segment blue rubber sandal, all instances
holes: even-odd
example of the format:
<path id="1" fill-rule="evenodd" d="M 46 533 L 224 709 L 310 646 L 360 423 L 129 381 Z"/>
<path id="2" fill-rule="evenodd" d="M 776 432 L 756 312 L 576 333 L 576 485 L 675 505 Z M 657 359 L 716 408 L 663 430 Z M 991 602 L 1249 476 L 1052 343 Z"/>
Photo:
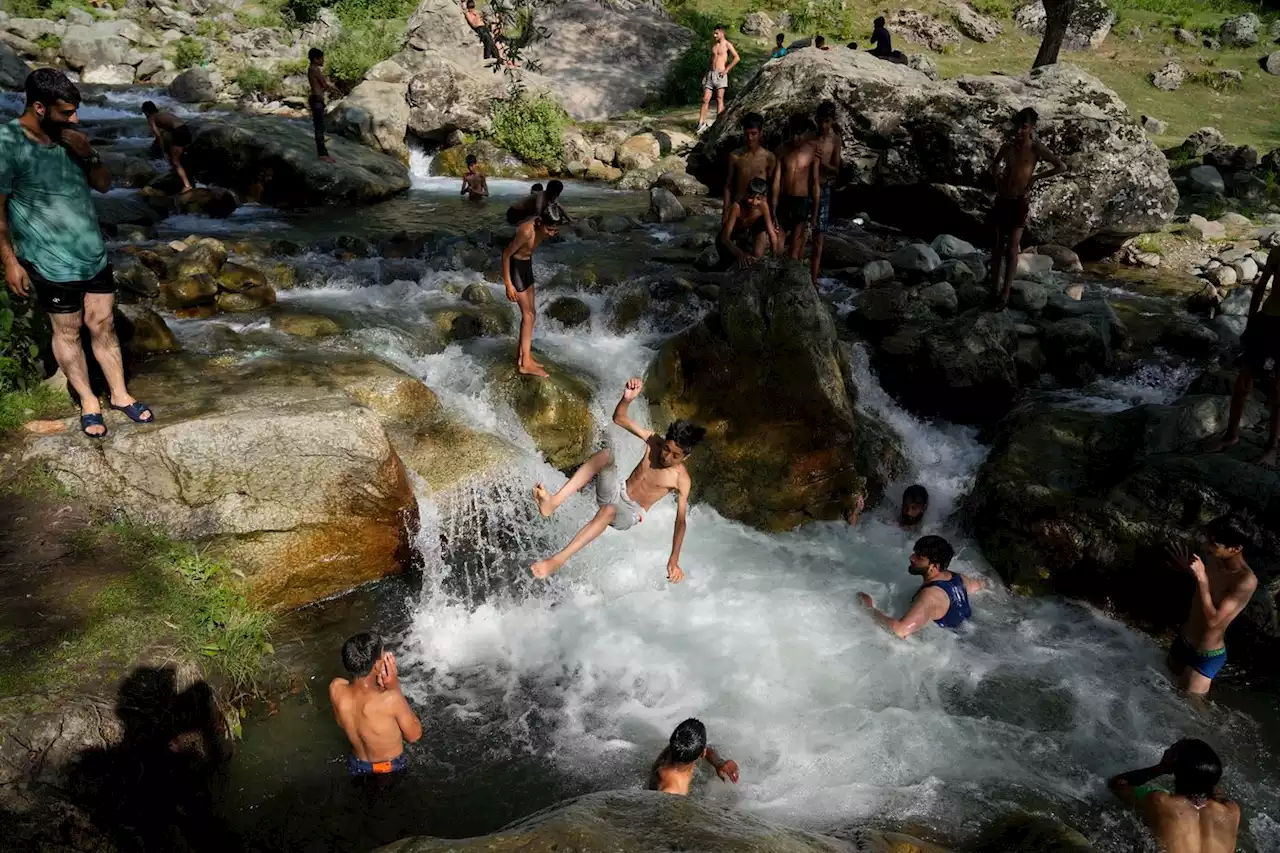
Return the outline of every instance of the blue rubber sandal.
<path id="1" fill-rule="evenodd" d="M 106 437 L 107 433 L 102 413 L 81 414 L 80 421 L 82 432 L 87 436 L 93 439 L 101 439 Z M 101 426 L 105 428 L 101 434 L 92 434 L 87 431 L 90 426 Z"/>
<path id="2" fill-rule="evenodd" d="M 155 416 L 149 407 L 141 401 L 137 401 L 124 407 L 113 405 L 109 406 L 114 410 L 120 411 L 136 423 L 145 424 L 154 422 Z M 147 419 L 142 418 L 143 413 L 150 413 L 151 417 Z"/>

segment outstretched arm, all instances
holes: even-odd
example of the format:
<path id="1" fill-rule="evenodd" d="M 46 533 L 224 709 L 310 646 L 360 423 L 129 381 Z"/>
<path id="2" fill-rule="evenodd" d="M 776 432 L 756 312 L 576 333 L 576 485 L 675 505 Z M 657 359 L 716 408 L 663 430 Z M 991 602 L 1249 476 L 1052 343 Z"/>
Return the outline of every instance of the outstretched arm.
<path id="1" fill-rule="evenodd" d="M 628 412 L 629 404 L 640 395 L 643 389 L 643 381 L 638 378 L 631 378 L 627 383 L 622 396 L 614 411 L 613 422 L 618 426 L 624 429 L 646 442 L 654 435 L 653 431 L 642 427 L 630 419 Z"/>
<path id="2" fill-rule="evenodd" d="M 678 478 L 677 493 L 677 514 L 674 527 L 672 549 L 667 568 L 668 580 L 673 583 L 679 583 L 684 577 L 684 572 L 679 565 L 679 557 L 684 539 L 687 526 L 687 516 L 688 500 L 691 484 L 691 480 L 687 472 L 682 470 Z"/>
<path id="3" fill-rule="evenodd" d="M 710 746 L 704 752 L 704 759 L 713 766 L 719 778 L 723 781 L 730 781 L 736 784 L 739 778 L 739 768 L 735 761 L 728 759 L 722 759 Z"/>
<path id="4" fill-rule="evenodd" d="M 876 608 L 871 597 L 865 593 L 859 593 L 859 600 L 869 611 L 878 624 L 901 639 L 905 639 L 922 628 L 927 622 L 941 617 L 946 612 L 947 600 L 945 593 L 932 588 L 926 588 L 917 593 L 908 612 L 900 619 L 895 619 Z"/>

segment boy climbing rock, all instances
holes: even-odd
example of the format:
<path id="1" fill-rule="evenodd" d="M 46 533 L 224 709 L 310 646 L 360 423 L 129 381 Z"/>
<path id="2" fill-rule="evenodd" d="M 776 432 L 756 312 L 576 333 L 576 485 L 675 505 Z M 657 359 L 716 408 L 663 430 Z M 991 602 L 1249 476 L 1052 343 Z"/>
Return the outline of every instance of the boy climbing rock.
<path id="1" fill-rule="evenodd" d="M 686 528 L 686 520 L 691 480 L 683 462 L 705 436 L 705 429 L 682 419 L 672 422 L 664 437 L 641 427 L 628 417 L 628 406 L 643 390 L 643 381 L 633 377 L 627 383 L 613 416 L 613 422 L 646 443 L 646 453 L 624 484 L 620 482 L 612 451 L 604 449 L 591 456 L 555 494 L 549 493 L 541 483 L 535 486 L 533 494 L 541 515 L 549 518 L 564 501 L 595 478 L 599 511 L 558 554 L 532 564 L 531 571 L 535 577 L 546 578 L 560 569 L 569 558 L 595 539 L 609 526 L 624 531 L 641 522 L 644 513 L 670 492 L 677 493 L 677 509 L 672 548 L 667 567 L 668 581 L 678 583 L 685 575 L 678 562 Z"/>

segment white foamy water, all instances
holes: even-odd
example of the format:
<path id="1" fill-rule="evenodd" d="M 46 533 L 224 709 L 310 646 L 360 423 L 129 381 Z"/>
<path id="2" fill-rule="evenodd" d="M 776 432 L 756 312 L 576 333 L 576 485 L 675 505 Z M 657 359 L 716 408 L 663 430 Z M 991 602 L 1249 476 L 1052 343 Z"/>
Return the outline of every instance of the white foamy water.
<path id="1" fill-rule="evenodd" d="M 431 175 L 431 167 L 436 154 L 411 145 L 409 166 L 412 189 L 428 191 L 434 193 L 458 195 L 461 187 L 461 179 L 456 177 Z M 547 179 L 520 180 L 488 177 L 487 182 L 491 197 L 513 200 L 526 196 L 534 183 L 547 184 Z M 572 185 L 571 197 L 579 199 L 586 197 L 614 194 L 618 192 L 607 185 L 566 181 L 566 186 Z"/>

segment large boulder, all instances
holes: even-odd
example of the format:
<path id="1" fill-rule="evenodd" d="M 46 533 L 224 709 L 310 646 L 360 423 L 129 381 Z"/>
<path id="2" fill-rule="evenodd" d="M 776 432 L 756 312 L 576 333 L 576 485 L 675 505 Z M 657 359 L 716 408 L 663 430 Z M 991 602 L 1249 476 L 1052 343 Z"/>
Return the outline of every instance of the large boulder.
<path id="1" fill-rule="evenodd" d="M 90 503 L 138 522 L 154 525 L 171 538 L 201 542 L 247 576 L 255 599 L 276 607 L 300 606 L 399 570 L 407 557 L 408 527 L 417 511 L 412 488 L 376 412 L 355 400 L 329 377 L 330 368 L 259 363 L 226 367 L 217 362 L 188 362 L 173 356 L 158 368 L 135 377 L 130 389 L 156 407 L 156 425 L 134 426 L 119 418 L 109 418 L 110 435 L 90 446 L 73 430 L 39 439 L 28 446 L 27 459 L 44 464 L 55 479 Z"/>
<path id="2" fill-rule="evenodd" d="M 562 470 L 576 467 L 590 454 L 598 434 L 591 412 L 592 386 L 588 381 L 553 363 L 540 354 L 536 355 L 551 376 L 544 378 L 521 375 L 516 371 L 513 351 L 489 369 L 490 380 L 498 397 L 510 405 L 537 446 L 552 466 Z"/>
<path id="3" fill-rule="evenodd" d="M 985 176 L 1000 146 L 1008 139 L 1008 118 L 1030 102 L 1040 111 L 1042 140 L 1069 163 L 1069 175 L 1038 184 L 1032 194 L 1028 241 L 1074 246 L 1091 237 L 1110 242 L 1161 228 L 1175 210 L 1179 198 L 1162 152 L 1147 138 L 1119 97 L 1095 78 L 1070 65 L 1056 64 L 1019 76 L 964 77 L 953 81 L 932 81 L 908 67 L 875 59 L 863 52 L 802 50 L 766 64 L 705 136 L 702 156 L 690 166 L 715 192 L 723 186 L 723 160 L 735 141 L 734 130 L 747 112 L 760 112 L 769 128 L 780 128 L 797 112 L 812 113 L 822 101 L 833 100 L 843 129 L 845 176 L 857 187 L 874 188 L 859 198 L 876 220 L 961 236 L 986 234 L 983 224 L 990 197 Z"/>
<path id="4" fill-rule="evenodd" d="M 952 16 L 957 26 L 962 33 L 972 40 L 985 43 L 993 41 L 1003 33 L 1003 27 L 998 20 L 980 12 L 967 2 L 958 2 L 952 8 Z"/>
<path id="5" fill-rule="evenodd" d="M 1220 37 L 1224 47 L 1251 47 L 1259 41 L 1260 18 L 1251 12 L 1241 15 L 1230 18 L 1224 21 L 1220 29 Z"/>
<path id="6" fill-rule="evenodd" d="M 1204 441 L 1225 428 L 1229 402 L 1226 396 L 1189 396 L 1171 405 L 1143 405 L 1111 415 L 1040 406 L 1015 413 L 1001 426 L 993 449 L 980 471 L 963 513 L 991 565 L 1019 592 L 1054 592 L 1084 598 L 1157 629 L 1176 629 L 1185 618 L 1195 585 L 1189 576 L 1168 569 L 1161 550 L 1166 542 L 1184 540 L 1198 525 L 1231 509 L 1251 513 L 1264 535 L 1248 557 L 1264 586 L 1275 578 L 1280 567 L 1280 472 L 1253 464 L 1259 446 L 1251 442 L 1265 434 L 1266 406 L 1260 395 L 1248 401 L 1245 412 L 1246 442 L 1225 453 L 1204 453 Z M 1226 638 L 1238 659 L 1275 666 L 1275 605 L 1268 595 L 1259 594 Z"/>
<path id="7" fill-rule="evenodd" d="M 854 843 L 770 823 L 742 811 L 695 797 L 676 797 L 649 791 L 628 790 L 593 793 L 558 805 L 487 836 L 460 840 L 423 837 L 404 839 L 378 849 L 376 853 L 634 853 L 665 853 L 672 850 L 688 850 L 703 853 L 849 853 L 853 850 L 870 853 L 947 853 L 941 847 L 898 833 L 858 829 Z"/>
<path id="8" fill-rule="evenodd" d="M 177 75 L 170 84 L 168 90 L 170 96 L 179 101 L 187 103 L 197 103 L 214 101 L 217 96 L 220 85 L 220 78 L 213 72 L 201 67 L 195 67 L 186 70 Z"/>
<path id="9" fill-rule="evenodd" d="M 408 169 L 397 159 L 341 138 L 331 138 L 328 145 L 337 162 L 330 164 L 317 157 L 309 126 L 265 116 L 226 116 L 188 120 L 194 139 L 183 155 L 186 169 L 196 179 L 235 190 L 244 199 L 282 207 L 317 206 L 327 204 L 364 204 L 379 201 L 409 188 Z"/>
<path id="10" fill-rule="evenodd" d="M 129 21 L 99 21 L 88 25 L 78 24 L 67 27 L 60 43 L 59 52 L 68 67 L 78 70 L 90 67 L 126 64 L 130 49 L 130 41 L 126 36 L 139 34 L 137 25 Z"/>
<path id="11" fill-rule="evenodd" d="M 784 531 L 809 520 L 840 518 L 851 495 L 865 492 L 872 503 L 904 465 L 898 438 L 888 426 L 855 406 L 857 390 L 837 338 L 832 316 L 799 264 L 760 263 L 726 281 L 719 292 L 719 311 L 663 346 L 647 388 L 654 423 L 662 425 L 681 417 L 706 426 L 707 439 L 690 460 L 695 500 L 709 502 L 722 514 L 763 529 Z"/>
<path id="12" fill-rule="evenodd" d="M 326 116 L 326 128 L 332 133 L 347 137 L 376 150 L 408 162 L 408 149 L 405 141 L 410 111 L 407 99 L 408 82 L 382 82 L 366 80 L 354 88 L 351 93 L 330 108 Z"/>
<path id="13" fill-rule="evenodd" d="M 886 25 L 894 32 L 908 41 L 923 45 L 936 52 L 940 52 L 949 47 L 959 44 L 961 40 L 960 33 L 951 25 L 919 11 L 907 8 L 893 12 Z"/>
<path id="14" fill-rule="evenodd" d="M 7 90 L 21 90 L 31 70 L 30 66 L 7 44 L 0 42 L 0 88 Z"/>
<path id="15" fill-rule="evenodd" d="M 1063 44 L 1067 50 L 1083 51 L 1099 47 L 1105 40 L 1116 20 L 1116 15 L 1107 5 L 1105 0 L 1077 0 Z M 1046 23 L 1046 12 L 1040 0 L 1035 1 L 1016 10 L 1014 17 L 1015 24 L 1028 33 L 1037 36 L 1043 36 Z"/>
<path id="16" fill-rule="evenodd" d="M 478 64 L 469 67 L 434 53 L 419 53 L 406 50 L 401 60 L 410 66 L 413 74 L 408 83 L 406 96 L 409 109 L 407 128 L 415 135 L 428 140 L 442 141 L 454 132 L 481 133 L 492 129 L 490 110 L 493 101 L 506 95 L 504 78 Z M 451 10 L 456 14 L 456 6 Z"/>

